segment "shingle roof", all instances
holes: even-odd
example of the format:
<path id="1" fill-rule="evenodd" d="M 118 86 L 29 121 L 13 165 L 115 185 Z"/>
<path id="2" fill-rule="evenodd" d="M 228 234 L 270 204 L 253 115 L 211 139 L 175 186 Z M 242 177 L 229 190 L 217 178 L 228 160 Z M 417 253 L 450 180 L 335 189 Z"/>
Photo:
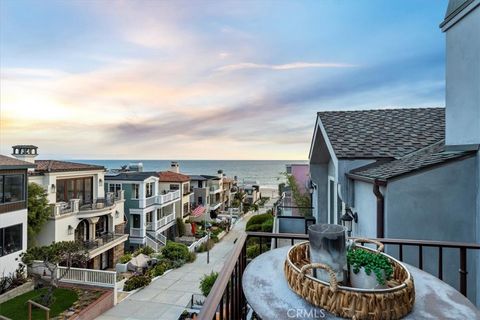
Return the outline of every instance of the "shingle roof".
<path id="1" fill-rule="evenodd" d="M 35 165 L 31 163 L 14 158 L 2 155 L 0 155 L 0 169 L 22 169 L 31 168 L 35 167 Z"/>
<path id="2" fill-rule="evenodd" d="M 132 171 L 130 172 L 123 172 L 116 174 L 109 174 L 105 175 L 105 180 L 107 181 L 112 180 L 137 181 L 143 181 L 151 177 L 157 177 L 157 173 L 155 172 L 142 172 Z"/>
<path id="3" fill-rule="evenodd" d="M 80 171 L 97 170 L 105 170 L 105 167 L 97 165 L 86 164 L 82 163 L 77 163 L 64 161 L 52 160 L 35 160 L 36 169 L 35 167 L 35 173 L 56 172 Z"/>
<path id="4" fill-rule="evenodd" d="M 444 139 L 445 123 L 445 108 L 410 108 L 408 109 L 388 109 L 353 111 L 337 111 L 319 112 L 318 115 L 336 154 L 337 158 L 398 158 Z"/>
<path id="5" fill-rule="evenodd" d="M 190 181 L 190 177 L 186 175 L 174 172 L 168 171 L 161 171 L 163 172 L 159 172 L 158 175 L 160 182 L 186 182 Z"/>
<path id="6" fill-rule="evenodd" d="M 402 175 L 420 170 L 443 163 L 450 161 L 456 160 L 473 154 L 477 151 L 459 152 L 446 152 L 443 140 L 426 148 L 396 160 L 386 161 L 378 161 L 372 164 L 352 170 L 349 176 L 353 178 L 357 176 L 363 177 L 369 179 L 376 179 L 384 181 Z"/>

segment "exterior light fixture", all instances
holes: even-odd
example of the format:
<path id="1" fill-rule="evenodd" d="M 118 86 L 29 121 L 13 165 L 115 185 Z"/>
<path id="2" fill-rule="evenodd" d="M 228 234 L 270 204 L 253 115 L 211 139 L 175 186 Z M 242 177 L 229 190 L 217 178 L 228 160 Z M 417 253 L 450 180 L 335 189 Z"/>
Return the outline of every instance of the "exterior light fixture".
<path id="1" fill-rule="evenodd" d="M 72 235 L 73 233 L 73 227 L 70 225 L 68 225 L 68 235 Z"/>
<path id="2" fill-rule="evenodd" d="M 56 192 L 56 188 L 55 184 L 52 184 L 51 187 L 51 192 L 54 193 Z"/>
<path id="3" fill-rule="evenodd" d="M 343 224 L 346 228 L 348 233 L 349 238 L 350 237 L 352 232 L 352 228 L 353 222 L 358 223 L 358 216 L 356 212 L 354 214 L 350 208 L 346 208 L 345 211 L 345 213 L 340 218 Z"/>
<path id="4" fill-rule="evenodd" d="M 99 182 L 99 186 L 102 186 L 103 182 L 103 181 L 100 177 Z"/>

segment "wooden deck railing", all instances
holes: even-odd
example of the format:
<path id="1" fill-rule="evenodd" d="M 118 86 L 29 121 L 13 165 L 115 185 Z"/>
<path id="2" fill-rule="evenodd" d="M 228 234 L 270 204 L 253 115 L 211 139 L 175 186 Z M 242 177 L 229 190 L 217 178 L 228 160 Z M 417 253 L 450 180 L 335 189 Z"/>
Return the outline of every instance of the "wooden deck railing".
<path id="1" fill-rule="evenodd" d="M 230 257 L 224 265 L 201 310 L 198 319 L 203 320 L 208 320 L 212 319 L 216 320 L 245 319 L 247 314 L 247 303 L 242 288 L 242 276 L 247 264 L 246 246 L 247 240 L 254 238 L 259 240 L 260 253 L 262 253 L 264 248 L 263 244 L 270 244 L 273 249 L 278 246 L 279 241 L 287 241 L 293 245 L 295 241 L 304 240 L 308 240 L 308 235 L 304 234 L 296 234 L 253 232 L 248 232 L 240 236 L 236 241 L 236 245 Z M 447 248 L 459 251 L 459 291 L 466 296 L 467 290 L 467 250 L 480 250 L 480 244 L 422 240 L 398 239 L 378 238 L 374 240 L 380 241 L 388 246 L 398 246 L 398 259 L 403 261 L 404 255 L 404 247 L 412 247 L 417 248 L 418 258 L 418 267 L 422 270 L 424 266 L 423 249 L 427 247 L 432 248 L 437 248 L 438 252 L 438 257 L 437 261 L 438 267 L 438 278 L 443 279 L 443 273 L 444 258 L 443 251 Z"/>

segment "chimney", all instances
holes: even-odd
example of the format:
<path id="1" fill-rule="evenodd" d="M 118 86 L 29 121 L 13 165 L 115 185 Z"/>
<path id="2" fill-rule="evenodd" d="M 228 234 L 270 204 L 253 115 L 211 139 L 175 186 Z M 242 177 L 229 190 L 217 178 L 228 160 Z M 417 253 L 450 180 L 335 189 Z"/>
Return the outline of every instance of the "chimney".
<path id="1" fill-rule="evenodd" d="M 223 169 L 222 171 L 221 169 L 217 171 L 218 175 L 219 178 L 223 178 Z"/>
<path id="2" fill-rule="evenodd" d="M 181 172 L 180 171 L 178 162 L 174 161 L 172 161 L 170 167 L 169 171 L 177 173 Z"/>
<path id="3" fill-rule="evenodd" d="M 38 155 L 38 147 L 33 145 L 16 145 L 12 146 L 12 150 L 13 148 L 12 156 L 13 156 L 19 160 L 25 161 L 33 164 L 35 163 L 35 159 Z"/>

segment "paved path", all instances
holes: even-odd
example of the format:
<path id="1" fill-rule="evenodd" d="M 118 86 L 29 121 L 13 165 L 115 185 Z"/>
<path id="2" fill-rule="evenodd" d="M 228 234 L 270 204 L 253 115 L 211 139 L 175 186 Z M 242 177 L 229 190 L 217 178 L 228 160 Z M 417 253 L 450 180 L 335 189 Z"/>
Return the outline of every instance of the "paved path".
<path id="1" fill-rule="evenodd" d="M 207 252 L 199 253 L 195 262 L 186 264 L 180 268 L 171 271 L 155 281 L 148 286 L 131 295 L 111 309 L 97 318 L 101 320 L 136 319 L 148 319 L 177 320 L 190 301 L 192 294 L 196 293 L 201 294 L 199 287 L 200 279 L 204 274 L 208 274 L 213 271 L 219 272 L 235 245 L 234 242 L 244 231 L 246 222 L 253 214 L 249 213 L 236 223 L 230 232 L 218 243 L 214 246 L 210 252 L 210 263 L 206 264 L 207 258 Z M 265 212 L 267 208 L 270 208 L 273 202 L 271 199 L 266 205 L 265 208 L 261 208 L 259 213 Z"/>

